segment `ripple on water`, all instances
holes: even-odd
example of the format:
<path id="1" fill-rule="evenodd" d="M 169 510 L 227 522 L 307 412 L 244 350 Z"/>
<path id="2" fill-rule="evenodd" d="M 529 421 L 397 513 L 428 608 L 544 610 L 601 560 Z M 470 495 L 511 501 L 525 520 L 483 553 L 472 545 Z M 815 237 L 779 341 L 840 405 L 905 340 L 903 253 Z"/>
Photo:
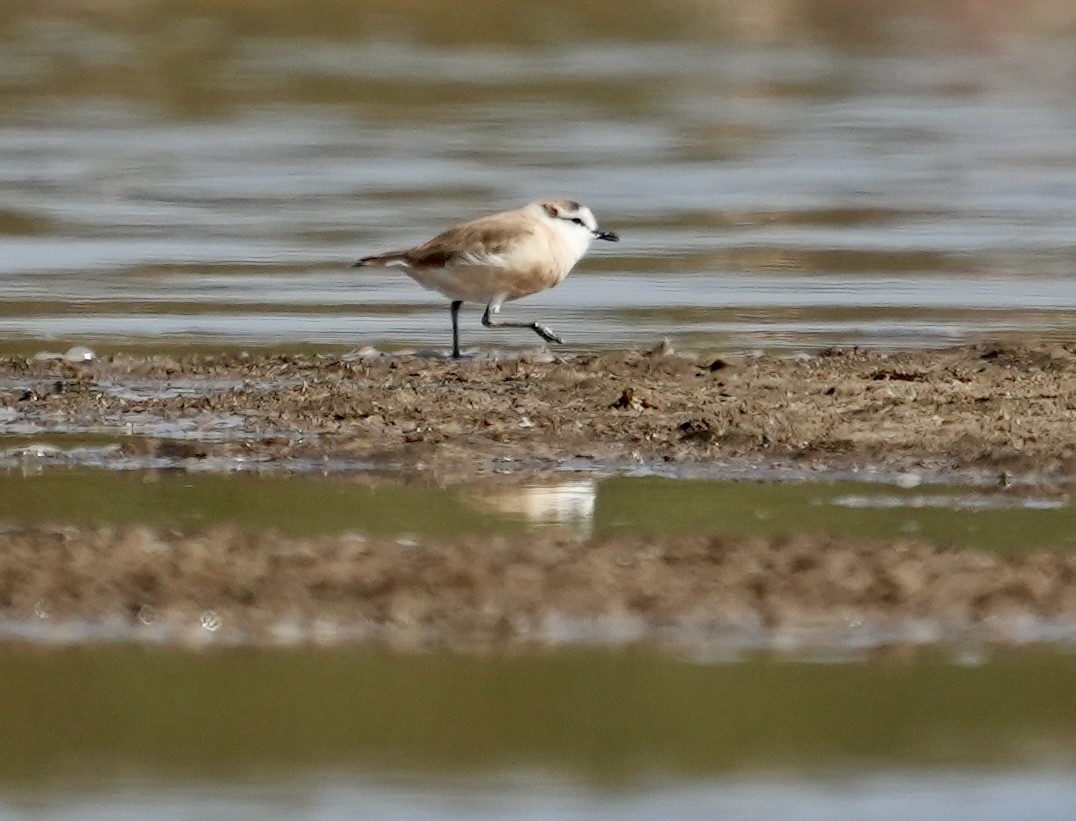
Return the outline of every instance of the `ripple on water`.
<path id="1" fill-rule="evenodd" d="M 189 63 L 212 67 L 212 94 L 196 77 L 163 75 L 136 94 L 118 78 L 156 72 L 136 35 L 99 17 L 64 23 L 71 43 L 96 43 L 87 77 L 109 65 L 115 94 L 78 94 L 80 71 L 58 86 L 52 73 L 31 68 L 47 54 L 62 66 L 83 60 L 29 6 L 9 45 L 22 80 L 0 132 L 0 178 L 6 195 L 0 230 L 0 336 L 21 340 L 77 337 L 82 340 L 358 345 L 443 345 L 447 335 L 446 304 L 402 277 L 351 273 L 346 266 L 361 253 L 418 242 L 461 218 L 563 192 L 587 202 L 625 238 L 619 247 L 597 249 L 564 284 L 510 310 L 548 320 L 574 347 L 635 346 L 669 336 L 678 347 L 793 348 L 854 344 L 891 348 L 930 346 L 1004 333 L 1076 340 L 1071 214 L 1076 211 L 1076 139 L 1073 98 L 1049 71 L 1069 60 L 1064 26 L 1031 26 L 1008 45 L 1041 71 L 1014 72 L 1011 58 L 970 45 L 959 20 L 904 4 L 833 32 L 810 15 L 775 18 L 764 46 L 737 13 L 707 7 L 723 23 L 714 29 L 693 6 L 662 10 L 676 33 L 653 31 L 619 7 L 615 30 L 549 9 L 557 38 L 520 46 L 510 25 L 455 48 L 456 29 L 435 45 L 414 34 L 443 26 L 431 9 L 415 9 L 414 27 L 385 18 L 382 29 L 267 36 L 216 9 L 205 21 L 173 20 L 183 30 L 233 31 L 234 48 L 212 48 Z M 467 344 L 533 346 L 510 332 L 484 332 L 470 309 L 463 319 Z M 193 105 L 198 116 L 176 116 L 178 99 Z M 938 29 L 951 35 L 942 51 L 933 40 Z M 864 30 L 881 39 L 862 49 Z"/>

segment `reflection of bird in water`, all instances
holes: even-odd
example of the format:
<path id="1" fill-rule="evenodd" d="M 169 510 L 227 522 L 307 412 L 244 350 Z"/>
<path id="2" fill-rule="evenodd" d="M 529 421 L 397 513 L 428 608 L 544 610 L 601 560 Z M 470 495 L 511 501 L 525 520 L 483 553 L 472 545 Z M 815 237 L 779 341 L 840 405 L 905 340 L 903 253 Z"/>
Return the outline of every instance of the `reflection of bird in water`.
<path id="1" fill-rule="evenodd" d="M 583 533 L 589 533 L 596 503 L 597 484 L 592 478 L 547 484 L 525 484 L 493 490 L 484 484 L 468 496 L 476 506 L 489 510 L 525 518 L 532 523 L 562 525 Z"/>

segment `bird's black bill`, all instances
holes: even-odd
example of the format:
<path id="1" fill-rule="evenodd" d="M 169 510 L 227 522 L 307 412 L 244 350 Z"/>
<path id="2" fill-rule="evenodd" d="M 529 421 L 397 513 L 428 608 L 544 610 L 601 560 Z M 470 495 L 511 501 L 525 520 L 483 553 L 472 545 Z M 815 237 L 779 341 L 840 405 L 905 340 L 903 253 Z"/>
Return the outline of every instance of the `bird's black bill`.
<path id="1" fill-rule="evenodd" d="M 599 240 L 605 240 L 613 242 L 619 242 L 619 237 L 615 232 L 601 231 L 595 231 L 595 238 Z"/>

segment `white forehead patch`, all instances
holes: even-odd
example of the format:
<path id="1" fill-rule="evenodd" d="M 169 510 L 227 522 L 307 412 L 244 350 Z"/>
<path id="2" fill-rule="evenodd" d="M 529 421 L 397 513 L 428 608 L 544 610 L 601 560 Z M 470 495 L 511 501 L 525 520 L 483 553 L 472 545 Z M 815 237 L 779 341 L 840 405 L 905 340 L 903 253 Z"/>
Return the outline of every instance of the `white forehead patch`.
<path id="1" fill-rule="evenodd" d="M 581 205 L 578 209 L 572 210 L 563 210 L 560 214 L 560 218 L 569 221 L 576 219 L 581 220 L 584 226 L 591 231 L 597 230 L 597 223 L 592 213 L 588 207 Z"/>

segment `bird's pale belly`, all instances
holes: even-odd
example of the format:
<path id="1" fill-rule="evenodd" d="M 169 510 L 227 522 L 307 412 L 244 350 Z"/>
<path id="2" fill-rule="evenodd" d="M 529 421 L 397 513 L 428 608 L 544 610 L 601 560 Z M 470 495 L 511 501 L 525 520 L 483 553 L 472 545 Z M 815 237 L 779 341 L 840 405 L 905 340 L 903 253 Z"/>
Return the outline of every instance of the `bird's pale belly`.
<path id="1" fill-rule="evenodd" d="M 452 267 L 441 267 L 405 268 L 407 274 L 425 288 L 437 291 L 451 299 L 480 303 L 488 303 L 495 300 L 510 301 L 536 293 L 558 284 L 566 274 L 558 276 L 558 272 L 545 269 L 517 270 L 485 266 L 456 266 Z"/>

